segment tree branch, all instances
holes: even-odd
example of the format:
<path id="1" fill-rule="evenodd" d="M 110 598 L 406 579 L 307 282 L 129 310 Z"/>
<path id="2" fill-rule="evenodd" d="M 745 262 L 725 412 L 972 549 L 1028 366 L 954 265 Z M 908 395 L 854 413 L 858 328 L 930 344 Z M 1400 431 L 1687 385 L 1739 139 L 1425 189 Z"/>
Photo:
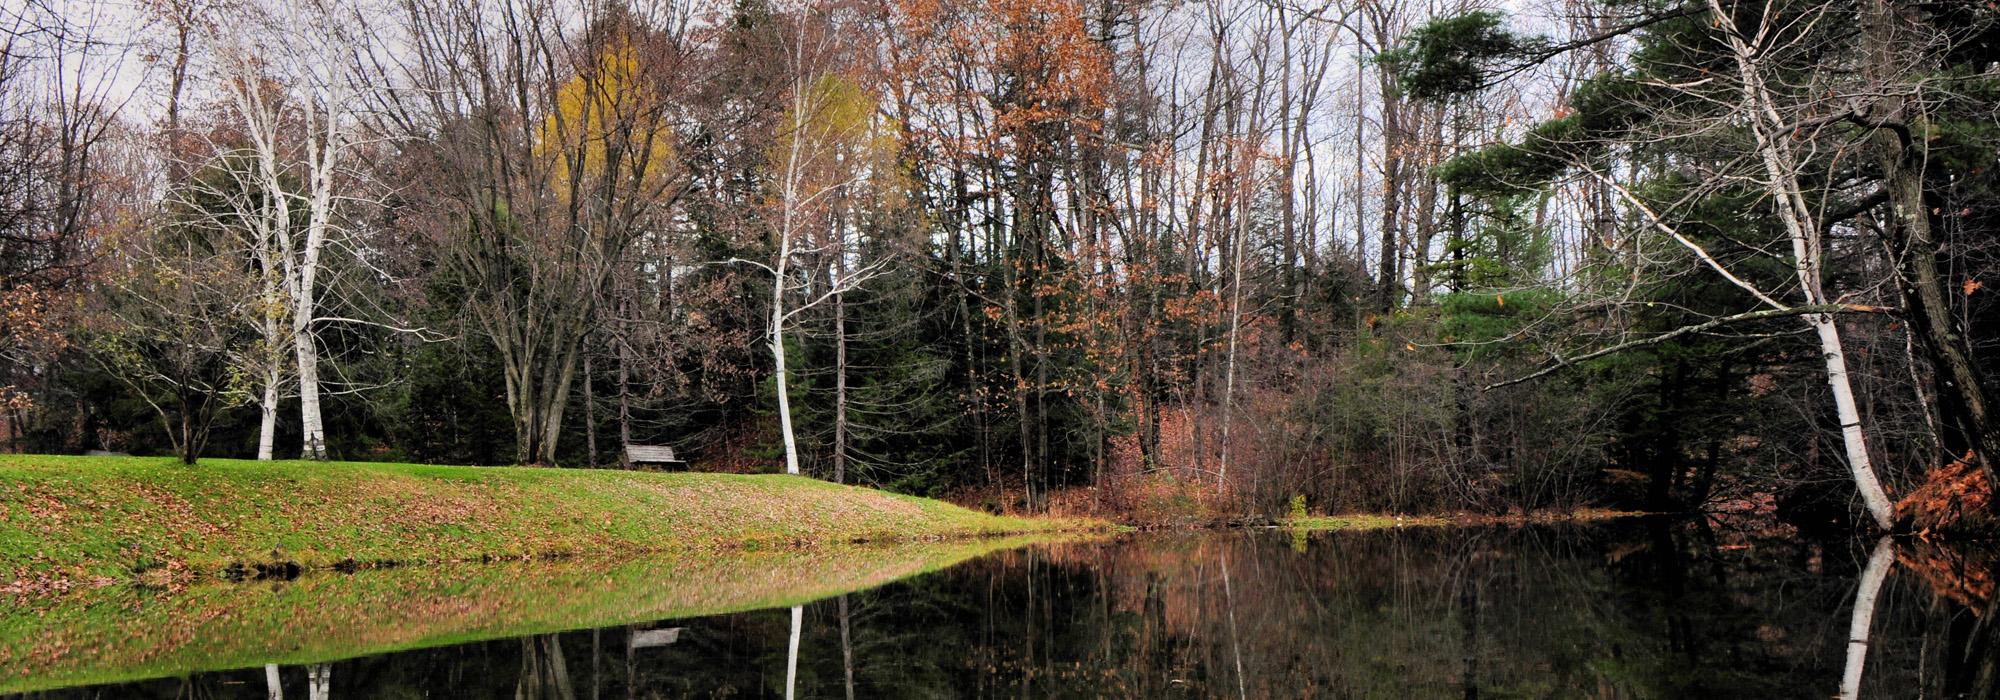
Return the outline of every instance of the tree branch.
<path id="1" fill-rule="evenodd" d="M 1729 324 L 1778 318 L 1820 314 L 1862 313 L 1889 314 L 1899 313 L 1898 308 L 1856 304 L 1821 304 L 1756 310 L 1712 319 L 1702 323 L 1685 326 L 1654 336 L 1622 343 L 1573 357 L 1555 357 L 1556 363 L 1530 374 L 1484 386 L 1480 391 L 1486 391 L 1535 380 L 1582 362 L 1641 347 L 1654 345 L 1679 337 L 1704 332 Z"/>

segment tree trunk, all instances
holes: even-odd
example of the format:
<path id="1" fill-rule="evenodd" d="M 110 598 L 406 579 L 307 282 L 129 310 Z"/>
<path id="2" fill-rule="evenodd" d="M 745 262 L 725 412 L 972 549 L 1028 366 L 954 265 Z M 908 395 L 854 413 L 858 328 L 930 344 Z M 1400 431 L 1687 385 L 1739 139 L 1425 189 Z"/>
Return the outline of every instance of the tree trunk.
<path id="1" fill-rule="evenodd" d="M 1218 493 L 1225 491 L 1231 456 L 1234 409 L 1234 393 L 1242 312 L 1243 280 L 1243 250 L 1249 218 L 1246 195 L 1243 210 L 1239 214 L 1234 229 L 1235 239 L 1230 247 L 1233 254 L 1231 277 L 1232 286 L 1222 411 L 1223 417 L 1220 438 L 1220 452 L 1216 483 Z"/>
<path id="2" fill-rule="evenodd" d="M 786 465 L 786 474 L 797 475 L 801 473 L 798 456 L 791 409 L 789 402 L 788 375 L 783 330 L 785 313 L 783 295 L 785 266 L 781 263 L 778 268 L 779 274 L 775 277 L 771 303 L 770 328 L 768 342 L 774 360 L 774 376 Z"/>
<path id="3" fill-rule="evenodd" d="M 835 436 L 833 450 L 834 482 L 845 484 L 848 433 L 847 418 L 848 379 L 847 374 L 847 338 L 846 334 L 844 294 L 837 293 L 834 297 L 836 355 L 836 377 Z M 844 263 L 837 264 L 844 275 Z"/>
<path id="4" fill-rule="evenodd" d="M 193 416 L 195 410 L 193 401 L 189 398 L 190 390 L 183 388 L 178 391 L 181 396 L 180 425 L 179 431 L 180 435 L 181 460 L 184 465 L 194 465 L 198 461 L 199 449 L 196 443 L 195 435 L 196 431 Z"/>
<path id="5" fill-rule="evenodd" d="M 599 465 L 599 454 L 597 440 L 597 416 L 593 385 L 592 359 L 589 353 L 585 353 L 583 359 L 583 384 L 586 427 L 586 466 L 595 467 Z"/>
<path id="6" fill-rule="evenodd" d="M 300 321 L 295 322 L 295 353 L 297 362 L 301 413 L 302 445 L 301 459 L 312 460 L 323 460 L 328 458 L 324 429 L 322 422 L 318 368 L 319 356 L 316 342 L 303 318 L 311 312 L 309 308 L 302 310 Z"/>
<path id="7" fill-rule="evenodd" d="M 1421 174 L 1418 175 L 1414 232 L 1408 260 L 1411 280 L 1410 297 L 1412 306 L 1422 306 L 1430 302 L 1433 281 L 1429 255 L 1440 225 L 1436 213 L 1440 186 L 1437 170 L 1441 158 L 1444 116 L 1442 107 L 1414 109 L 1417 123 L 1413 131 L 1422 132 L 1422 143 L 1411 145 L 1418 155 L 1416 165 Z"/>
<path id="8" fill-rule="evenodd" d="M 1402 288 L 1400 258 L 1400 220 L 1403 195 L 1404 135 L 1396 99 L 1385 89 L 1382 104 L 1383 179 L 1382 210 L 1380 230 L 1378 272 L 1379 295 L 1377 309 L 1383 312 L 1394 310 L 1402 298 Z M 1387 87 L 1389 79 L 1384 66 L 1383 86 Z"/>
<path id="9" fill-rule="evenodd" d="M 1881 132 L 1875 136 L 1882 154 L 1880 158 L 1894 219 L 1889 229 L 1893 232 L 1907 298 L 1916 306 L 1906 316 L 1934 365 L 1948 377 L 1942 388 L 1952 394 L 1954 407 L 1962 410 L 1962 446 L 1978 451 L 1976 461 L 1991 479 L 1995 471 L 1994 459 L 2000 459 L 2000 426 L 1996 426 L 1986 380 L 1974 362 L 1968 336 L 1953 315 L 1945 290 L 1948 284 L 1938 273 L 1937 246 L 1924 196 L 1923 174 L 1897 136 Z M 1947 462 L 1957 455 L 1944 455 Z"/>
<path id="10" fill-rule="evenodd" d="M 1893 508 L 1873 469 L 1867 449 L 1865 432 L 1849 376 L 1841 337 L 1832 315 L 1816 314 L 1807 317 L 1820 342 L 1827 374 L 1827 381 L 1833 392 L 1844 445 L 1852 476 L 1866 508 L 1878 527 L 1886 531 L 1893 527 Z"/>
<path id="11" fill-rule="evenodd" d="M 278 407 L 279 370 L 273 366 L 265 369 L 264 385 L 260 401 L 260 422 L 257 461 L 269 461 L 273 459 L 275 429 Z"/>
<path id="12" fill-rule="evenodd" d="M 1928 121 L 1928 115 L 1912 112 L 1924 103 L 1914 97 L 1924 84 L 1907 82 L 1910 72 L 1926 73 L 1935 69 L 1936 59 L 1926 55 L 1929 31 L 1908 20 L 1906 3 L 1896 0 L 1880 0 L 1863 6 L 1863 34 L 1867 62 L 1863 73 L 1881 99 L 1869 108 L 1869 118 L 1883 121 L 1871 136 L 1891 214 L 1887 229 L 1900 276 L 1914 343 L 1920 343 L 1933 368 L 1944 373 L 1935 381 L 1940 392 L 1934 414 L 1943 421 L 1931 421 L 1932 412 L 1925 413 L 1947 463 L 1967 449 L 1975 453 L 1974 463 L 1992 479 L 1995 459 L 2000 459 L 2000 436 L 1991 413 L 1991 396 L 1963 329 L 1952 317 L 1948 283 L 1939 276 L 1938 253 L 1926 192 L 1923 152 L 1913 146 L 1910 128 Z M 1925 392 L 1920 382 L 1915 387 L 1921 400 Z"/>
<path id="13" fill-rule="evenodd" d="M 1786 122 L 1779 114 L 1759 67 L 1755 49 L 1733 33 L 1729 37 L 1742 86 L 1743 104 L 1767 178 L 1766 187 L 1791 242 L 1795 272 L 1807 304 L 1823 304 L 1827 298 L 1823 283 L 1824 240 L 1812 206 L 1805 200 L 1798 178 L 1800 160 L 1788 140 Z M 1851 383 L 1840 332 L 1831 314 L 1812 314 L 1805 317 L 1817 335 L 1834 400 L 1850 472 L 1868 512 L 1878 527 L 1887 531 L 1893 527 L 1893 508 L 1873 469 L 1866 442 L 1866 434 Z M 1711 11 L 1720 19 L 1730 17 L 1718 0 L 1710 0 Z"/>
<path id="14" fill-rule="evenodd" d="M 1033 472 L 1034 467 L 1032 418 L 1028 393 L 1029 384 L 1022 357 L 1027 349 L 1020 332 L 1021 321 L 1017 297 L 1021 284 L 1018 271 L 1019 261 L 1017 252 L 1016 259 L 1000 260 L 1003 274 L 1002 300 L 1010 345 L 1008 357 L 1017 409 L 1018 436 L 1023 484 L 1024 507 L 1032 508 L 1034 503 Z M 1014 228 L 1017 233 L 1021 229 L 1018 225 Z M 1016 222 L 1021 218 L 1017 212 Z"/>
<path id="15" fill-rule="evenodd" d="M 632 444 L 631 415 L 629 396 L 630 371 L 629 366 L 629 347 L 622 333 L 618 340 L 618 366 L 619 388 L 618 392 L 619 410 L 619 434 L 620 438 L 619 461 L 621 468 L 630 469 L 631 465 L 625 447 Z M 619 317 L 626 317 L 622 312 Z"/>

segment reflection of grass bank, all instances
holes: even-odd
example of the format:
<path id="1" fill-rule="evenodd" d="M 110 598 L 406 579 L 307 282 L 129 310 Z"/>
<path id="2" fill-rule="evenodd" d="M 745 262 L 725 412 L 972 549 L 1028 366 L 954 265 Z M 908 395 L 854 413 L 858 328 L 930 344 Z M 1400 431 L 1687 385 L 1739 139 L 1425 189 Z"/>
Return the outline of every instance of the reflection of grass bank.
<path id="1" fill-rule="evenodd" d="M 0 619 L 0 693 L 121 681 L 266 664 L 303 664 L 392 651 L 582 628 L 786 606 L 870 587 L 1032 541 L 1026 537 L 930 543 L 881 544 L 614 561 L 602 559 L 452 565 L 309 575 L 289 582 L 249 584 L 209 582 L 171 593 L 119 586 L 30 604 Z"/>
<path id="2" fill-rule="evenodd" d="M 1452 524 L 1449 519 L 1433 516 L 1414 516 L 1406 517 L 1366 514 L 1348 514 L 1350 515 L 1290 517 L 1282 520 L 1280 524 L 1285 528 L 1303 530 L 1369 530 L 1407 526 L 1435 526 Z"/>
<path id="3" fill-rule="evenodd" d="M 221 573 L 234 566 L 289 562 L 310 569 L 340 565 L 538 558 L 564 555 L 704 551 L 863 541 L 909 541 L 1075 529 L 1083 522 L 996 517 L 932 500 L 787 476 L 402 465 L 211 460 L 189 467 L 165 458 L 106 458 L 0 455 L 0 591 L 18 598 L 139 580 L 177 583 Z"/>
<path id="4" fill-rule="evenodd" d="M 1280 526 L 1289 529 L 1307 531 L 1336 530 L 1372 530 L 1400 527 L 1416 527 L 1570 523 L 1575 522 L 1591 522 L 1647 515 L 1643 513 L 1595 509 L 1579 509 L 1571 511 L 1543 511 L 1526 514 L 1514 513 L 1499 515 L 1468 513 L 1441 515 L 1403 516 L 1367 514 L 1356 514 L 1325 516 L 1313 515 L 1296 515 L 1279 520 Z"/>

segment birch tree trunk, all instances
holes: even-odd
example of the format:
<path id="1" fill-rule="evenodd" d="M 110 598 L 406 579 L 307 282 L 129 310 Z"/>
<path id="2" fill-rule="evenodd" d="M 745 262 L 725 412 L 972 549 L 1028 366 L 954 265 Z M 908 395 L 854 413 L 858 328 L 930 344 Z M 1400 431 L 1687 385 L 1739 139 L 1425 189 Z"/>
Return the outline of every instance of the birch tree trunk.
<path id="1" fill-rule="evenodd" d="M 323 75 L 319 72 L 341 64 L 329 52 L 318 51 L 300 58 L 319 65 L 301 66 L 298 72 L 309 79 L 300 102 L 305 129 L 304 156 L 310 209 L 296 264 L 287 256 L 287 267 L 295 264 L 292 313 L 300 395 L 303 459 L 322 460 L 328 457 L 321 413 L 318 341 L 312 330 L 317 319 L 318 282 L 322 253 L 333 230 L 336 202 L 334 195 L 343 155 L 353 145 L 348 123 L 353 98 L 347 82 L 340 75 Z M 290 3 L 292 26 L 307 27 L 298 4 Z M 324 49 L 328 44 L 320 42 L 313 45 Z"/>
<path id="2" fill-rule="evenodd" d="M 321 412 L 319 367 L 320 357 L 317 340 L 313 330 L 313 322 L 316 318 L 316 287 L 321 251 L 325 242 L 329 213 L 325 210 L 331 206 L 330 183 L 320 182 L 321 177 L 330 178 L 331 172 L 314 175 L 313 209 L 310 214 L 305 238 L 296 263 L 287 256 L 287 267 L 293 267 L 291 289 L 292 344 L 296 355 L 301 417 L 302 442 L 301 459 L 322 460 L 328 458 Z M 332 168 L 330 161 L 321 167 Z"/>
<path id="3" fill-rule="evenodd" d="M 322 37 L 302 53 L 269 54 L 267 46 L 245 46 L 233 35 L 225 38 L 218 34 L 227 54 L 225 88 L 243 126 L 254 173 L 248 182 L 261 196 L 257 236 L 260 260 L 266 275 L 278 275 L 299 385 L 303 459 L 324 459 L 327 451 L 320 406 L 319 349 L 312 330 L 317 317 L 318 276 L 323 251 L 334 228 L 337 179 L 345 152 L 353 146 L 350 125 L 354 96 L 348 81 L 334 72 L 341 63 L 329 54 L 334 38 Z M 244 24 L 280 34 L 281 44 L 286 35 L 339 20 L 323 16 L 307 17 L 301 4 L 285 3 L 282 17 L 255 12 L 232 18 Z M 306 208 L 302 237 L 296 236 L 292 224 L 294 199 Z M 288 188 L 285 179 L 296 175 L 303 182 L 303 193 Z M 266 389 L 266 411 L 276 398 Z"/>
<path id="4" fill-rule="evenodd" d="M 1216 483 L 1217 492 L 1226 491 L 1227 475 L 1230 466 L 1234 410 L 1234 392 L 1242 311 L 1243 245 L 1249 218 L 1249 197 L 1245 196 L 1233 234 L 1234 239 L 1230 247 L 1233 255 L 1231 303 L 1223 397 L 1223 418 L 1220 439 L 1220 452 Z"/>
<path id="5" fill-rule="evenodd" d="M 835 416 L 835 434 L 833 450 L 834 482 L 845 484 L 848 431 L 847 400 L 848 396 L 846 316 L 844 293 L 836 293 L 833 299 L 834 308 L 836 355 L 835 382 L 836 395 Z M 836 286 L 840 284 L 839 278 L 845 276 L 845 252 L 843 244 L 836 252 Z"/>
<path id="6" fill-rule="evenodd" d="M 272 223 L 267 217 L 253 227 L 259 229 L 253 239 L 254 253 L 262 270 L 263 283 L 259 327 L 264 345 L 260 352 L 263 374 L 263 386 L 260 399 L 260 424 L 257 460 L 268 461 L 274 458 L 274 442 L 283 378 L 284 346 L 290 340 L 280 318 L 284 305 L 279 274 L 272 258 L 272 235 L 283 235 L 282 229 L 274 233 Z"/>
<path id="7" fill-rule="evenodd" d="M 321 413 L 318 367 L 319 357 L 316 344 L 305 323 L 294 323 L 298 336 L 294 344 L 298 368 L 297 373 L 299 385 L 302 439 L 301 459 L 312 460 L 322 460 L 327 458 L 324 430 Z"/>
<path id="8" fill-rule="evenodd" d="M 273 452 L 276 420 L 278 411 L 278 368 L 267 366 L 263 380 L 263 387 L 260 403 L 260 422 L 257 461 L 269 461 L 273 459 Z"/>
<path id="9" fill-rule="evenodd" d="M 1792 246 L 1795 273 L 1808 306 L 1827 303 L 1823 282 L 1824 250 L 1820 224 L 1798 181 L 1801 161 L 1788 140 L 1786 121 L 1778 112 L 1775 101 L 1759 66 L 1759 50 L 1734 31 L 1734 24 L 1728 24 L 1728 37 L 1738 70 L 1747 117 L 1767 179 L 1765 184 Z M 1866 433 L 1853 390 L 1840 331 L 1831 314 L 1810 314 L 1805 317 L 1818 339 L 1829 385 L 1832 392 L 1850 473 L 1869 514 L 1879 528 L 1887 530 L 1893 527 L 1893 508 L 1874 471 L 1867 445 Z M 1717 0 L 1710 0 L 1711 11 L 1726 24 L 1731 16 Z"/>
<path id="10" fill-rule="evenodd" d="M 785 452 L 787 474 L 797 475 L 801 473 L 789 399 L 784 329 L 785 318 L 784 295 L 785 280 L 783 275 L 786 267 L 781 260 L 789 256 L 789 245 L 785 243 L 773 289 L 771 301 L 769 344 L 774 363 L 774 373 L 782 436 Z"/>
<path id="11" fill-rule="evenodd" d="M 1220 492 L 1226 490 L 1232 450 L 1235 388 L 1238 364 L 1243 297 L 1245 248 L 1249 243 L 1249 226 L 1253 215 L 1258 171 L 1264 144 L 1264 104 L 1267 95 L 1268 53 L 1261 47 L 1255 50 L 1254 59 L 1257 66 L 1254 89 L 1247 106 L 1249 114 L 1244 136 L 1241 140 L 1238 171 L 1237 215 L 1229 246 L 1231 257 L 1231 298 L 1223 397 L 1223 420 L 1216 488 Z M 1288 192 L 1293 185 L 1288 177 L 1281 185 Z"/>
<path id="12" fill-rule="evenodd" d="M 789 395 L 784 329 L 787 316 L 784 297 L 788 283 L 787 279 L 800 207 L 803 150 L 806 137 L 808 104 L 803 50 L 804 27 L 801 23 L 799 45 L 794 47 L 792 62 L 795 73 L 791 87 L 790 131 L 781 176 L 782 195 L 777 260 L 770 270 L 773 276 L 770 318 L 769 343 L 774 365 L 774 378 L 786 464 L 786 474 L 801 475 Z"/>
<path id="13" fill-rule="evenodd" d="M 754 264 L 772 275 L 768 336 L 788 475 L 802 472 L 790 395 L 785 329 L 793 316 L 831 300 L 841 309 L 842 383 L 838 455 L 845 449 L 844 332 L 844 295 L 880 272 L 880 262 L 848 268 L 842 216 L 827 213 L 828 200 L 838 200 L 842 191 L 867 177 L 864 164 L 873 138 L 872 104 L 855 117 L 854 103 L 840 90 L 838 73 L 820 73 L 821 66 L 809 65 L 805 51 L 806 28 L 801 23 L 798 43 L 792 50 L 789 118 L 780 162 L 776 163 L 779 176 L 775 261 Z M 812 241 L 800 240 L 805 231 L 830 225 L 837 234 Z M 814 289 L 812 270 L 820 269 L 828 279 L 823 289 Z M 826 272 L 823 264 L 828 253 L 833 254 L 838 272 Z M 788 307 L 787 294 L 796 290 L 810 293 Z M 815 256 L 798 263 L 800 281 L 793 281 L 794 256 Z"/>

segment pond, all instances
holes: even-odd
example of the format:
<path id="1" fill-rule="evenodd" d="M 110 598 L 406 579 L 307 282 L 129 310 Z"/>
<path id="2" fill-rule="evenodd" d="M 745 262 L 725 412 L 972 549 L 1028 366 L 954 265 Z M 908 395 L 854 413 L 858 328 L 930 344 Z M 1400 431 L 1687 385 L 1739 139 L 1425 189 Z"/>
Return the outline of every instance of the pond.
<path id="1" fill-rule="evenodd" d="M 1586 527 L 1400 530 L 1302 535 L 1274 530 L 1138 533 L 1103 540 L 835 550 L 808 555 L 779 552 L 697 562 L 602 566 L 563 562 L 315 575 L 292 581 L 227 584 L 16 612 L 0 624 L 4 698 L 268 698 L 327 698 L 982 697 L 1607 697 L 1993 697 L 1992 558 L 1983 553 L 1904 544 L 1877 553 L 1870 542 L 1804 543 L 1793 537 L 1697 524 L 1633 520 Z M 1874 590 L 1863 578 L 1879 581 L 1864 646 L 1848 644 L 1857 594 Z"/>

